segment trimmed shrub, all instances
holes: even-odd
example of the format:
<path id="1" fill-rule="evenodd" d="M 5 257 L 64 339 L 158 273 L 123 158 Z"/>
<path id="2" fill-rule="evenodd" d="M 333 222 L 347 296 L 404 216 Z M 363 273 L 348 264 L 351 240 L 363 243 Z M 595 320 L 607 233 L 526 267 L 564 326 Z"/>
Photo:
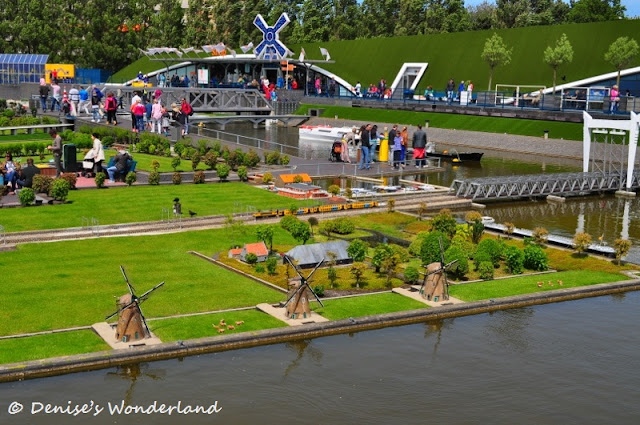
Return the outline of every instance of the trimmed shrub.
<path id="1" fill-rule="evenodd" d="M 69 184 L 70 189 L 76 189 L 77 177 L 75 173 L 62 173 L 59 177 L 67 181 Z"/>
<path id="2" fill-rule="evenodd" d="M 614 242 L 614 246 L 616 253 L 616 259 L 619 263 L 621 260 L 621 258 L 627 255 L 632 245 L 631 241 L 624 239 L 619 238 L 621 239 L 616 239 Z"/>
<path id="3" fill-rule="evenodd" d="M 327 190 L 328 192 L 334 196 L 337 196 L 340 192 L 340 188 L 339 186 L 334 184 L 335 185 L 330 185 Z M 297 177 L 300 177 L 300 181 L 298 182 L 302 182 L 302 177 L 298 175 L 294 178 L 294 182 Z"/>
<path id="4" fill-rule="evenodd" d="M 269 257 L 266 261 L 266 268 L 268 272 L 268 274 L 273 275 L 275 275 L 278 262 L 276 257 Z"/>
<path id="5" fill-rule="evenodd" d="M 494 269 L 493 264 L 489 261 L 483 261 L 479 263 L 477 270 L 479 274 L 479 277 L 484 280 L 492 280 L 494 277 Z"/>
<path id="6" fill-rule="evenodd" d="M 248 153 L 244 156 L 244 159 L 243 164 L 249 168 L 253 168 L 257 166 L 260 162 L 260 156 L 254 151 L 250 149 Z"/>
<path id="7" fill-rule="evenodd" d="M 193 180 L 194 184 L 201 184 L 205 183 L 205 175 L 204 171 L 201 170 L 194 173 Z"/>
<path id="8" fill-rule="evenodd" d="M 195 171 L 200 163 L 202 158 L 202 156 L 199 151 L 195 151 L 192 156 L 191 159 L 192 170 Z"/>
<path id="9" fill-rule="evenodd" d="M 502 256 L 502 245 L 493 239 L 486 239 L 479 243 L 474 257 L 474 262 L 477 269 L 480 262 L 485 261 L 490 261 L 494 267 L 498 267 Z"/>
<path id="10" fill-rule="evenodd" d="M 346 217 L 341 217 L 330 221 L 334 224 L 333 231 L 338 234 L 343 235 L 353 233 L 355 230 L 355 225 L 352 220 Z"/>
<path id="11" fill-rule="evenodd" d="M 280 162 L 280 153 L 276 151 L 272 151 L 265 154 L 265 163 L 268 165 L 278 165 Z"/>
<path id="12" fill-rule="evenodd" d="M 214 150 L 210 150 L 204 155 L 203 160 L 203 162 L 209 167 L 212 171 L 217 163 L 217 161 L 219 154 L 219 152 Z"/>
<path id="13" fill-rule="evenodd" d="M 125 177 L 125 183 L 129 186 L 130 186 L 137 181 L 137 174 L 134 172 L 128 172 L 126 176 Z"/>
<path id="14" fill-rule="evenodd" d="M 245 261 L 249 264 L 254 264 L 257 262 L 257 258 L 256 254 L 252 253 L 247 253 L 245 256 Z"/>
<path id="15" fill-rule="evenodd" d="M 51 188 L 50 195 L 56 200 L 64 202 L 68 196 L 69 191 L 70 189 L 70 185 L 68 181 L 61 178 L 57 178 L 59 179 L 55 179 Z"/>
<path id="16" fill-rule="evenodd" d="M 102 188 L 104 187 L 104 183 L 106 179 L 107 175 L 103 172 L 98 172 L 95 177 L 94 180 L 97 188 Z"/>
<path id="17" fill-rule="evenodd" d="M 505 262 L 508 269 L 510 273 L 515 274 L 522 274 L 524 267 L 524 253 L 518 247 L 510 246 L 505 249 Z"/>
<path id="18" fill-rule="evenodd" d="M 37 193 L 49 193 L 53 184 L 54 179 L 50 176 L 46 176 L 41 174 L 38 174 L 33 177 L 32 188 Z"/>
<path id="19" fill-rule="evenodd" d="M 21 189 L 18 195 L 19 200 L 21 204 L 21 205 L 26 206 L 32 204 L 35 200 L 35 194 L 32 188 L 24 188 L 22 189 Z M 1 186 L 0 188 L 4 189 L 4 186 Z"/>
<path id="20" fill-rule="evenodd" d="M 231 168 L 229 165 L 225 164 L 218 164 L 217 163 L 216 168 L 217 175 L 220 180 L 221 181 L 226 180 L 229 175 Z"/>
<path id="21" fill-rule="evenodd" d="M 247 167 L 243 165 L 238 167 L 237 174 L 241 182 L 242 180 L 243 182 L 248 180 L 248 174 Z"/>
<path id="22" fill-rule="evenodd" d="M 542 248 L 536 245 L 529 245 L 524 248 L 524 267 L 531 270 L 538 271 L 543 271 L 548 269 L 548 259 L 547 255 Z"/>
<path id="23" fill-rule="evenodd" d="M 280 221 L 280 226 L 285 230 L 289 232 L 293 232 L 292 231 L 299 221 L 299 220 L 296 216 L 292 215 L 285 215 Z"/>
<path id="24" fill-rule="evenodd" d="M 284 165 L 288 165 L 290 162 L 290 157 L 287 155 L 282 155 L 280 158 L 280 164 Z"/>
<path id="25" fill-rule="evenodd" d="M 462 279 L 469 271 L 469 261 L 468 255 L 457 246 L 450 246 L 445 253 L 445 262 L 448 263 L 457 260 L 457 262 L 451 265 L 447 270 L 450 273 L 457 279 Z"/>
<path id="26" fill-rule="evenodd" d="M 160 175 L 157 171 L 153 170 L 155 171 L 151 171 L 148 176 L 148 184 L 151 185 L 159 185 L 160 181 Z"/>
<path id="27" fill-rule="evenodd" d="M 172 183 L 175 185 L 180 185 L 182 182 L 182 176 L 180 172 L 174 172 L 172 175 Z"/>
<path id="28" fill-rule="evenodd" d="M 263 184 L 270 184 L 272 181 L 273 183 L 273 177 L 272 173 L 268 172 L 265 172 L 262 179 Z"/>

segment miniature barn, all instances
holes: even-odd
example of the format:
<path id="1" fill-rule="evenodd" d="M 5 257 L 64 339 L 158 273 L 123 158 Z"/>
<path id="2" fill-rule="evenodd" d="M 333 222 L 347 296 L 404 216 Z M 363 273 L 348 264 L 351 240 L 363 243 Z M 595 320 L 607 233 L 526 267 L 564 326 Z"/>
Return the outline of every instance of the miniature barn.
<path id="1" fill-rule="evenodd" d="M 294 260 L 298 267 L 303 268 L 310 268 L 314 267 L 323 260 L 330 261 L 331 257 L 328 253 L 332 253 L 336 255 L 335 260 L 335 264 L 349 264 L 354 262 L 347 252 L 348 242 L 344 241 L 331 241 L 333 242 L 318 243 L 314 244 L 297 246 L 286 253 L 287 256 Z"/>
<path id="2" fill-rule="evenodd" d="M 289 183 L 282 187 L 278 187 L 277 191 L 279 195 L 297 199 L 318 198 L 324 198 L 329 196 L 329 194 L 319 186 L 314 185 L 305 183 Z"/>
<path id="3" fill-rule="evenodd" d="M 257 262 L 262 262 L 266 261 L 268 257 L 269 251 L 265 243 L 263 241 L 259 242 L 246 244 L 242 248 L 240 252 L 239 257 L 241 260 L 246 262 L 246 258 L 247 254 L 251 253 L 255 254 L 257 258 Z"/>

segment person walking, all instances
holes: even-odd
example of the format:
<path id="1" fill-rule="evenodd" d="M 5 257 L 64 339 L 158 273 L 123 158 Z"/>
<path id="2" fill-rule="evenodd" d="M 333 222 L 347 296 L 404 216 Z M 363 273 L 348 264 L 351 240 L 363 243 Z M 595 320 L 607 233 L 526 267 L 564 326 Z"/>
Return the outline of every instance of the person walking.
<path id="1" fill-rule="evenodd" d="M 45 78 L 41 78 L 40 81 L 39 93 L 41 104 L 41 108 L 43 112 L 46 112 L 47 108 L 47 101 L 49 93 L 49 87 L 46 82 Z"/>
<path id="2" fill-rule="evenodd" d="M 184 120 L 183 135 L 185 135 L 189 134 L 189 125 L 190 117 L 194 114 L 193 109 L 191 105 L 186 99 L 187 98 L 182 98 L 181 102 L 181 106 L 180 108 L 184 116 Z"/>
<path id="3" fill-rule="evenodd" d="M 413 155 L 415 162 L 415 168 L 422 168 L 426 167 L 425 150 L 427 143 L 427 133 L 423 130 L 421 125 L 417 125 L 418 129 L 413 135 L 412 148 L 413 146 Z"/>
<path id="4" fill-rule="evenodd" d="M 156 132 L 157 127 L 157 133 L 160 134 L 162 133 L 162 124 L 163 108 L 160 102 L 160 98 L 156 98 L 152 106 L 151 119 L 151 131 L 152 133 Z"/>
<path id="5" fill-rule="evenodd" d="M 610 93 L 610 102 L 611 104 L 610 109 L 610 113 L 612 114 L 617 113 L 620 99 L 620 95 L 619 90 L 617 85 L 614 85 L 611 90 Z"/>
<path id="6" fill-rule="evenodd" d="M 117 125 L 117 118 L 116 114 L 117 110 L 117 100 L 113 92 L 109 92 L 106 99 L 105 104 L 105 108 L 107 115 L 107 124 Z"/>
<path id="7" fill-rule="evenodd" d="M 367 124 L 366 126 L 362 126 L 360 132 L 361 140 L 360 138 L 361 144 L 361 156 L 359 166 L 360 171 L 365 168 L 370 170 L 370 159 L 369 155 L 370 141 L 370 137 L 371 125 Z"/>
<path id="8" fill-rule="evenodd" d="M 54 162 L 56 169 L 56 178 L 58 178 L 63 171 L 62 166 L 61 160 L 62 146 L 62 140 L 55 129 L 51 129 L 49 133 L 53 140 L 52 144 L 47 147 L 48 150 L 52 151 Z"/>

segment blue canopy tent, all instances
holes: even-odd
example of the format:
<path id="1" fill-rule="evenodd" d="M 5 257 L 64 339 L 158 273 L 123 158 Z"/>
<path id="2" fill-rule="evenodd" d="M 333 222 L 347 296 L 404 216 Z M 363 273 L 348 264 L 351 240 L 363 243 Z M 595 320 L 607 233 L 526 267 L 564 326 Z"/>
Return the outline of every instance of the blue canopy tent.
<path id="1" fill-rule="evenodd" d="M 45 74 L 45 65 L 48 59 L 48 55 L 30 54 L 0 54 L 0 84 L 9 84 L 16 85 L 22 83 L 38 83 Z"/>

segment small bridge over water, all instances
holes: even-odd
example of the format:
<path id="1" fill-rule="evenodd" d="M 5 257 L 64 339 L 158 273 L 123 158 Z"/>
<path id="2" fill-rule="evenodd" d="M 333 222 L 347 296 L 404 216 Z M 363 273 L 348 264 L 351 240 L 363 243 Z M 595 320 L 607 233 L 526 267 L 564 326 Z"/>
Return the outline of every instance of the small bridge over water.
<path id="1" fill-rule="evenodd" d="M 541 197 L 551 195 L 563 196 L 580 195 L 621 190 L 628 188 L 636 190 L 640 188 L 640 171 L 633 173 L 630 188 L 627 184 L 626 173 L 618 172 L 602 173 L 604 172 L 565 173 L 494 177 L 467 179 L 457 179 L 453 181 L 449 191 L 457 196 L 471 199 L 475 201 L 508 200 Z"/>
<path id="2" fill-rule="evenodd" d="M 163 104 L 168 105 L 175 103 L 180 104 L 181 98 L 186 98 L 196 112 L 223 112 L 263 114 L 268 114 L 273 110 L 272 105 L 258 89 L 212 88 L 176 87 L 161 87 Z M 138 87 L 118 85 L 107 85 L 104 91 L 112 91 L 117 94 L 119 92 L 125 106 L 130 106 L 134 92 L 146 92 L 152 94 L 158 87 Z"/>

